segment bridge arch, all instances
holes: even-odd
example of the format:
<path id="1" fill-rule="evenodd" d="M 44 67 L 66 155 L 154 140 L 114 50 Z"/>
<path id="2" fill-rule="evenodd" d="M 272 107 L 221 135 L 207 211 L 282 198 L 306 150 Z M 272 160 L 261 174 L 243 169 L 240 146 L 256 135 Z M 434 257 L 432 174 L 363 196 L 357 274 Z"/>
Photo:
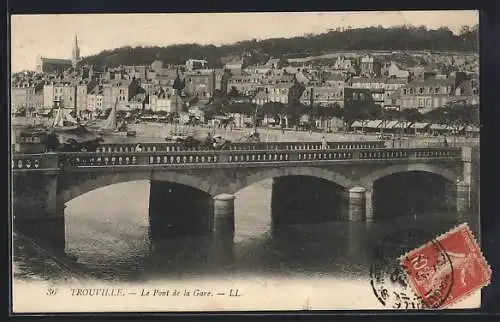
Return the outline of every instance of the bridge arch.
<path id="1" fill-rule="evenodd" d="M 166 181 L 180 184 L 192 187 L 205 192 L 209 194 L 211 185 L 208 181 L 198 177 L 170 171 L 160 171 L 152 173 L 149 171 L 143 171 L 139 172 L 104 173 L 92 178 L 87 178 L 78 180 L 71 187 L 58 191 L 58 201 L 63 204 L 81 195 L 99 188 L 111 185 L 125 182 L 145 180 L 151 180 Z"/>
<path id="2" fill-rule="evenodd" d="M 453 171 L 442 167 L 431 164 L 419 163 L 414 164 L 398 164 L 392 165 L 382 169 L 374 171 L 360 180 L 362 184 L 368 187 L 372 186 L 374 182 L 384 177 L 398 173 L 416 171 L 432 173 L 438 175 L 442 177 L 450 182 L 455 182 L 459 176 Z"/>
<path id="3" fill-rule="evenodd" d="M 288 167 L 268 168 L 262 169 L 256 172 L 253 172 L 247 175 L 237 179 L 234 183 L 229 184 L 228 191 L 220 191 L 222 194 L 223 192 L 233 194 L 246 187 L 263 180 L 279 177 L 290 176 L 309 176 L 323 179 L 336 184 L 346 189 L 352 186 L 351 180 L 348 178 L 338 173 L 333 171 L 315 167 L 308 166 L 306 167 Z"/>

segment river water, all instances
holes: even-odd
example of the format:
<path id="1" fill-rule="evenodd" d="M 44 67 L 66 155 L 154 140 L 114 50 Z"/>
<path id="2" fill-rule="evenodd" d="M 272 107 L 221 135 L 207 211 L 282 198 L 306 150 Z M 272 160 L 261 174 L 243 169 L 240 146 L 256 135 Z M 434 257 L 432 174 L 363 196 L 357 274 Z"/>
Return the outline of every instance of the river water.
<path id="1" fill-rule="evenodd" d="M 350 278 L 365 277 L 369 275 L 372 248 L 383 237 L 405 228 L 420 228 L 433 237 L 452 228 L 459 222 L 467 221 L 477 235 L 477 214 L 438 213 L 432 212 L 409 217 L 403 216 L 380 222 L 375 221 L 371 223 L 339 221 L 319 224 L 294 226 L 272 234 L 270 225 L 271 213 L 270 209 L 272 180 L 263 180 L 236 193 L 235 208 L 236 227 L 234 239 L 221 237 L 215 241 L 210 237 L 186 237 L 174 239 L 150 240 L 148 232 L 149 224 L 148 219 L 149 181 L 141 181 L 122 183 L 97 189 L 68 202 L 65 211 L 66 237 L 66 252 L 76 260 L 77 271 L 101 280 L 120 281 L 142 281 L 159 278 L 250 274 L 258 276 L 340 276 Z M 16 265 L 19 269 L 18 275 L 38 279 L 52 279 L 60 277 L 57 270 L 51 271 L 47 266 L 51 261 L 37 259 L 18 246 L 15 251 Z"/>
<path id="2" fill-rule="evenodd" d="M 406 228 L 420 228 L 430 236 L 435 236 L 452 228 L 458 223 L 467 221 L 477 237 L 479 217 L 477 213 L 459 214 L 453 212 L 429 211 L 416 215 L 386 216 L 374 213 L 375 221 L 370 223 L 341 221 L 326 223 L 292 226 L 274 234 L 271 230 L 271 179 L 256 183 L 238 192 L 235 201 L 235 235 L 214 240 L 211 236 L 156 240 L 150 240 L 148 211 L 149 195 L 149 181 L 141 181 L 122 183 L 100 188 L 78 197 L 66 204 L 65 214 L 66 236 L 66 252 L 72 259 L 62 258 L 63 267 L 65 262 L 78 274 L 104 280 L 142 281 L 157 278 L 217 275 L 240 275 L 246 273 L 259 276 L 275 275 L 364 277 L 369 274 L 372 249 L 384 237 Z M 39 279 L 53 279 L 61 277 L 60 265 L 36 251 L 22 241 L 14 239 L 14 274 L 20 278 Z M 394 199 L 395 208 L 401 209 L 401 201 Z M 131 138 L 122 138 L 129 143 Z M 145 140 L 136 137 L 137 142 Z M 113 138 L 119 142 L 121 138 Z"/>

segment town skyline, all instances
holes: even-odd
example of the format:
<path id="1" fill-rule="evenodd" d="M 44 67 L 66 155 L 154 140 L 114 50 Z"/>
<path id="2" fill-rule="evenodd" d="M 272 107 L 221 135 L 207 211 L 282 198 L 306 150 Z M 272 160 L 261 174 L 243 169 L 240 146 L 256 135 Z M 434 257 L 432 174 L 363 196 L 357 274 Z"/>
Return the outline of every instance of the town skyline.
<path id="1" fill-rule="evenodd" d="M 11 72 L 19 72 L 23 70 L 34 70 L 36 58 L 40 55 L 45 57 L 66 58 L 70 56 L 75 35 L 77 33 L 82 56 L 87 57 L 106 50 L 128 46 L 165 46 L 189 43 L 223 45 L 251 39 L 288 38 L 310 34 L 320 34 L 336 28 L 361 28 L 373 26 L 381 26 L 387 28 L 403 25 L 422 26 L 432 29 L 446 27 L 456 34 L 463 25 L 473 26 L 478 24 L 478 11 L 458 11 L 366 12 L 327 12 L 305 13 L 277 13 L 157 14 L 45 15 L 17 15 L 11 17 Z M 95 37 L 95 30 L 100 30 L 99 37 Z M 88 28 L 90 22 L 95 28 Z M 143 26 L 139 31 L 137 25 Z M 144 40 L 146 33 L 148 39 Z"/>

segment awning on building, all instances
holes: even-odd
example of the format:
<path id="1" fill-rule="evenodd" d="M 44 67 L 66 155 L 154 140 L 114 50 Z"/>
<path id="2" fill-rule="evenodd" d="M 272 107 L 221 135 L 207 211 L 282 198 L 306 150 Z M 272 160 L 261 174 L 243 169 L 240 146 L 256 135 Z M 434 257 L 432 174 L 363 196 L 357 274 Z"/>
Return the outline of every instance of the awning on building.
<path id="1" fill-rule="evenodd" d="M 359 128 L 364 127 L 365 123 L 365 121 L 354 121 L 351 126 L 351 127 L 356 128 L 354 127 Z"/>
<path id="2" fill-rule="evenodd" d="M 396 127 L 400 122 L 398 121 L 393 120 L 391 121 L 385 122 L 385 124 L 383 124 L 383 127 L 387 129 L 391 129 Z"/>
<path id="3" fill-rule="evenodd" d="M 411 128 L 412 122 L 406 121 L 398 121 L 396 125 L 392 128 L 406 129 Z"/>
<path id="4" fill-rule="evenodd" d="M 39 110 L 37 113 L 38 115 L 43 116 L 49 116 L 52 111 L 52 109 L 41 109 L 43 110 Z"/>
<path id="5" fill-rule="evenodd" d="M 480 128 L 476 126 L 466 126 L 464 129 L 465 132 L 474 133 L 478 133 L 480 132 Z"/>
<path id="6" fill-rule="evenodd" d="M 366 126 L 368 122 L 369 121 L 362 120 L 360 121 L 356 121 L 353 123 L 352 123 L 351 127 L 361 128 Z"/>
<path id="7" fill-rule="evenodd" d="M 372 129 L 376 129 L 380 127 L 382 125 L 383 121 L 379 120 L 371 120 L 373 121 L 368 121 L 368 122 L 365 127 L 368 128 Z"/>
<path id="8" fill-rule="evenodd" d="M 431 124 L 430 129 L 433 130 L 445 130 L 449 128 L 449 126 L 448 125 L 438 124 Z"/>
<path id="9" fill-rule="evenodd" d="M 411 123 L 410 128 L 415 129 L 423 129 L 429 126 L 429 123 L 416 122 L 412 124 Z"/>

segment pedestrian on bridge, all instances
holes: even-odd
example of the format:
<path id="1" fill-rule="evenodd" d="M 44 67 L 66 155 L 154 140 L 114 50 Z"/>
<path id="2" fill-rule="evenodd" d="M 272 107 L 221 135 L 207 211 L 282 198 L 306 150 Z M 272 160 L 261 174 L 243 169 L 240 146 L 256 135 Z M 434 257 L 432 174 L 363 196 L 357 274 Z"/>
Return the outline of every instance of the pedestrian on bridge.
<path id="1" fill-rule="evenodd" d="M 328 145 L 325 137 L 323 134 L 321 141 L 323 151 L 324 149 L 325 151 L 328 147 Z"/>
<path id="2" fill-rule="evenodd" d="M 46 148 L 47 152 L 54 152 L 59 148 L 60 144 L 60 142 L 54 129 L 52 129 L 48 135 L 46 139 Z"/>

